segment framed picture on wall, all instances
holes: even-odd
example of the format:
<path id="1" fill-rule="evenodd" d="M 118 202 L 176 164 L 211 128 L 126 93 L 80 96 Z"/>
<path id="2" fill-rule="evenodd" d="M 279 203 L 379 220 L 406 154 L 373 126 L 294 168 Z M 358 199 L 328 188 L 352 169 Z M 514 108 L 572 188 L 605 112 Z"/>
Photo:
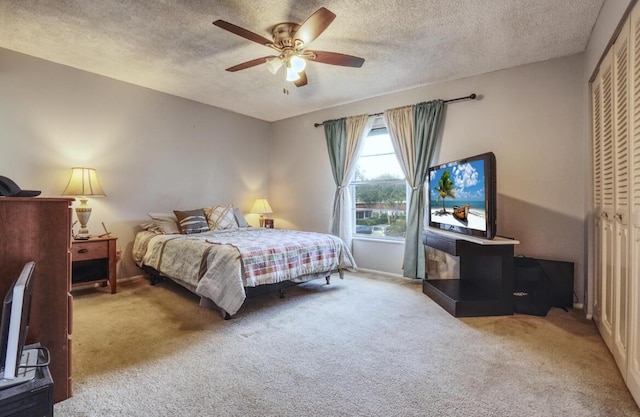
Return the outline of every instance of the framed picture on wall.
<path id="1" fill-rule="evenodd" d="M 274 221 L 273 219 L 269 219 L 265 218 L 264 221 L 264 227 L 267 228 L 274 228 Z"/>

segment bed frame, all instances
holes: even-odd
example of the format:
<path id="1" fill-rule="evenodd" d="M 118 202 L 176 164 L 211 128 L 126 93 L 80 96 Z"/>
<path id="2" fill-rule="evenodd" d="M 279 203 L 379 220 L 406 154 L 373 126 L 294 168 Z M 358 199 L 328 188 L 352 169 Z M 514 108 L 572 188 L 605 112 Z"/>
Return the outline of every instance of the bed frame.
<path id="1" fill-rule="evenodd" d="M 248 298 L 259 296 L 270 293 L 278 292 L 280 298 L 285 298 L 285 289 L 302 284 L 302 282 L 298 283 L 291 281 L 282 281 L 282 282 L 270 284 L 266 284 L 255 287 L 245 287 L 245 291 Z M 168 280 L 169 278 L 163 275 L 155 269 L 149 266 L 143 265 L 142 268 L 149 277 L 151 285 L 155 285 Z M 329 275 L 325 276 L 326 285 L 330 285 L 331 276 L 329 272 Z M 224 317 L 226 321 L 232 317 L 224 311 Z M 339 271 L 341 278 L 343 275 L 343 271 Z"/>

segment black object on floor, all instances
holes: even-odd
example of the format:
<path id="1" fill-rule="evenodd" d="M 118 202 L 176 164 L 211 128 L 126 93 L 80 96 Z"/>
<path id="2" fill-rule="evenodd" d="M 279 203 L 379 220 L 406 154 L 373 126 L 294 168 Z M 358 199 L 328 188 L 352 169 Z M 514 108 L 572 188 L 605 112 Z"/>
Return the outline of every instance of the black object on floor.
<path id="1" fill-rule="evenodd" d="M 518 313 L 545 316 L 551 307 L 557 307 L 565 309 L 572 308 L 574 299 L 573 292 L 574 266 L 573 262 L 547 260 L 525 257 L 514 257 L 514 311 Z"/>

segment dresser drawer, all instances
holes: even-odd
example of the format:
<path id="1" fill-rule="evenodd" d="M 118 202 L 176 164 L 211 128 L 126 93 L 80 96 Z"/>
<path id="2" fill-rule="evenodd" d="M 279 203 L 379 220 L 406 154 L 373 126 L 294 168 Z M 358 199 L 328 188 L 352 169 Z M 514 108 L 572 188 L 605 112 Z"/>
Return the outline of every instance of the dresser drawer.
<path id="1" fill-rule="evenodd" d="M 72 247 L 72 262 L 88 260 L 109 258 L 108 247 L 109 242 L 106 240 L 103 241 L 88 242 L 73 242 Z"/>

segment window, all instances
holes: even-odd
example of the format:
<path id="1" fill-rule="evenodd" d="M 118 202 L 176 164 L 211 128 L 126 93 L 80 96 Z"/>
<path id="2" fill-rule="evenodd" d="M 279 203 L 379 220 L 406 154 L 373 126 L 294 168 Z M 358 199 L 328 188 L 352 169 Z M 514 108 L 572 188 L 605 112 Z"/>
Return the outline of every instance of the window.
<path id="1" fill-rule="evenodd" d="M 401 167 L 398 161 L 390 138 L 385 127 L 373 129 L 363 141 L 362 147 L 356 167 L 356 172 L 351 184 L 355 216 L 354 232 L 356 236 L 373 236 L 383 238 L 403 238 L 406 234 L 406 213 L 407 187 Z"/>

